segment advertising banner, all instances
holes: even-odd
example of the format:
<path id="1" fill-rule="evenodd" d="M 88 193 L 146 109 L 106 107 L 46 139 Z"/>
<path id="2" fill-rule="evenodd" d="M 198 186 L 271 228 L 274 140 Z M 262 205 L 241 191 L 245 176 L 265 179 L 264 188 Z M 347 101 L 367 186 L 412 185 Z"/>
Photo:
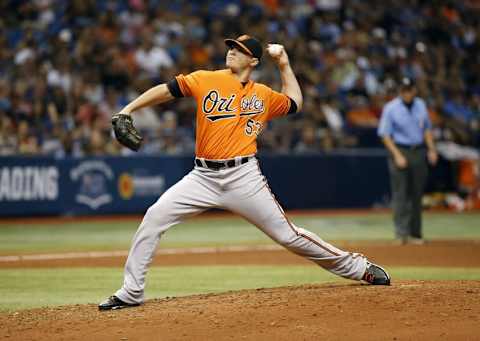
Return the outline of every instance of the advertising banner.
<path id="1" fill-rule="evenodd" d="M 193 168 L 193 160 L 191 156 L 163 156 L 159 157 L 113 157 L 70 159 L 4 157 L 0 159 L 0 216 L 71 215 L 122 214 L 144 213 L 149 206 L 154 203 L 163 192 L 178 181 Z M 370 207 L 377 204 L 385 204 L 388 199 L 389 190 L 387 164 L 384 153 L 372 153 L 360 154 L 351 154 L 306 155 L 298 156 L 260 156 L 260 165 L 277 199 L 287 209 L 316 208 L 339 208 Z"/>
<path id="2" fill-rule="evenodd" d="M 113 158 L 106 158 L 64 159 L 58 160 L 47 158 L 0 158 L 0 216 L 48 215 L 79 215 L 104 214 L 142 213 L 169 187 L 176 182 L 194 166 L 191 158 L 166 157 L 148 158 L 141 157 L 135 158 Z"/>

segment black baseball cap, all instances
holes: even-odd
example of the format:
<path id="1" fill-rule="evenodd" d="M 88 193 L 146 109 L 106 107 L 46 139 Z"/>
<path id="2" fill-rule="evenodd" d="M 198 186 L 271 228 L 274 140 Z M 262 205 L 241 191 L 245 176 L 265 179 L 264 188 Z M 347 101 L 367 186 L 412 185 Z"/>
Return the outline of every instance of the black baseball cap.
<path id="1" fill-rule="evenodd" d="M 400 89 L 403 90 L 409 90 L 415 88 L 415 83 L 413 79 L 409 77 L 403 77 L 400 82 Z"/>
<path id="2" fill-rule="evenodd" d="M 224 39 L 225 43 L 229 48 L 235 47 L 247 54 L 260 60 L 262 56 L 263 51 L 261 43 L 255 38 L 248 35 L 242 35 L 235 39 Z"/>

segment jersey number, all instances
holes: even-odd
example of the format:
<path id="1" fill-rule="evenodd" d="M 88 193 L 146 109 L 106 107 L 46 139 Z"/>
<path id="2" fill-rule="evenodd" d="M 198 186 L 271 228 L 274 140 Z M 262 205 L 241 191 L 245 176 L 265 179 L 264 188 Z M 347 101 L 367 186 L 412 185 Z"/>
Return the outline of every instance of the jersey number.
<path id="1" fill-rule="evenodd" d="M 246 124 L 245 127 L 245 133 L 247 136 L 251 136 L 254 134 L 258 136 L 260 133 L 262 129 L 262 123 L 258 121 L 252 120 L 254 119 L 249 119 Z"/>

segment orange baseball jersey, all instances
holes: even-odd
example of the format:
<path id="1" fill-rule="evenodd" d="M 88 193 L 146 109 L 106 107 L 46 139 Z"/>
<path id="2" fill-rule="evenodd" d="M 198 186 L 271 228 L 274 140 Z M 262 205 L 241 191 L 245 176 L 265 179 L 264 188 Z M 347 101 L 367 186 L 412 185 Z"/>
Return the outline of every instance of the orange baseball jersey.
<path id="1" fill-rule="evenodd" d="M 290 110 L 290 97 L 275 91 L 268 87 L 250 80 L 244 85 L 236 78 L 230 69 L 213 71 L 198 71 L 185 75 L 180 75 L 175 78 L 184 97 L 193 96 L 197 105 L 196 122 L 196 156 L 200 158 L 219 160 L 255 154 L 257 150 L 257 137 L 268 121 L 276 117 L 284 115 Z"/>

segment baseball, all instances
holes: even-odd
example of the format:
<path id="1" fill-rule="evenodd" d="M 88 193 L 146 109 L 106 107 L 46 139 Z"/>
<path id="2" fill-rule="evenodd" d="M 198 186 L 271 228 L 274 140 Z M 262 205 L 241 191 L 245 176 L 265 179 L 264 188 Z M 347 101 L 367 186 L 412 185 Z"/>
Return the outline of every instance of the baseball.
<path id="1" fill-rule="evenodd" d="M 280 56 L 281 55 L 284 48 L 282 45 L 278 44 L 270 44 L 267 48 L 267 50 L 271 56 L 275 58 Z"/>

